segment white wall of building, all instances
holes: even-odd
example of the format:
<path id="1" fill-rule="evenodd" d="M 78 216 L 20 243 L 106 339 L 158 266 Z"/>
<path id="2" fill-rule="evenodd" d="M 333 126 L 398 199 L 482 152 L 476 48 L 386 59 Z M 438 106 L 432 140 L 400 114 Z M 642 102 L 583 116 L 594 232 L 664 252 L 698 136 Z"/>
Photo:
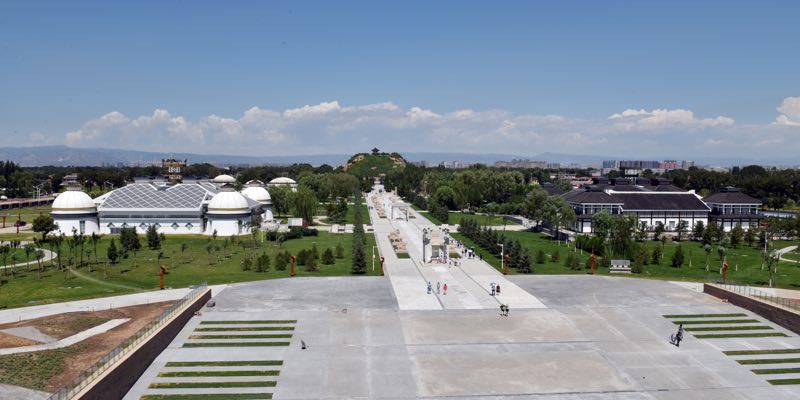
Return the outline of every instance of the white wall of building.
<path id="1" fill-rule="evenodd" d="M 145 234 L 149 225 L 157 224 L 157 232 L 167 235 L 174 234 L 204 234 L 203 224 L 201 220 L 162 220 L 158 221 L 138 219 L 123 220 L 119 219 L 113 220 L 102 220 L 100 223 L 100 233 L 106 234 L 117 233 L 117 229 L 124 228 L 135 228 L 138 234 Z M 113 223 L 113 226 L 108 225 Z"/>
<path id="2" fill-rule="evenodd" d="M 53 215 L 54 221 L 57 224 L 58 228 L 55 234 L 60 234 L 62 233 L 67 236 L 73 236 L 73 229 L 78 233 L 82 233 L 85 235 L 90 235 L 93 233 L 101 233 L 99 227 L 96 215 L 78 216 L 72 216 L 68 217 Z"/>
<path id="3" fill-rule="evenodd" d="M 246 215 L 247 216 L 233 217 L 229 217 L 209 216 L 205 233 L 207 235 L 213 235 L 213 233 L 216 229 L 217 236 L 233 236 L 245 234 L 249 234 L 250 230 L 249 226 L 250 216 Z"/>

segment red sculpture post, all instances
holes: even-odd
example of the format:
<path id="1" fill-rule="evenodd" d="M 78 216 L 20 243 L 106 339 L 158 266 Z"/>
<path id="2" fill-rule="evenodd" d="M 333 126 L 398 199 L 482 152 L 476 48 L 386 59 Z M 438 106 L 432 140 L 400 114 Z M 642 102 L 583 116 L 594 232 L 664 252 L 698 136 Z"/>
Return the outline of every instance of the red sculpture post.
<path id="1" fill-rule="evenodd" d="M 384 276 L 384 262 L 385 258 L 384 257 L 380 257 L 381 272 L 381 276 Z"/>
<path id="2" fill-rule="evenodd" d="M 291 269 L 290 276 L 292 277 L 296 276 L 295 269 L 295 256 L 291 256 Z"/>
<path id="3" fill-rule="evenodd" d="M 592 251 L 592 254 L 590 258 L 591 272 L 593 274 L 595 274 L 596 262 L 596 257 Z"/>
<path id="4" fill-rule="evenodd" d="M 503 274 L 506 275 L 508 274 L 508 262 L 510 261 L 510 257 L 509 255 L 505 255 L 503 261 Z"/>
<path id="5" fill-rule="evenodd" d="M 729 267 L 729 265 L 726 260 L 723 264 L 722 273 L 722 283 L 725 284 L 726 282 L 727 274 Z"/>

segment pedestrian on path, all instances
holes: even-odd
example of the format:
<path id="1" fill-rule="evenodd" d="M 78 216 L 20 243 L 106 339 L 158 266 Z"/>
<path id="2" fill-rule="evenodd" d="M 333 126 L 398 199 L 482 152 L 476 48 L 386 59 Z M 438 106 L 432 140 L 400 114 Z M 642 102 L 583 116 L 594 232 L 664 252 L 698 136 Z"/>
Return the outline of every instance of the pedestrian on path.
<path id="1" fill-rule="evenodd" d="M 431 294 L 432 292 L 432 286 L 430 280 L 427 284 L 427 294 Z"/>
<path id="2" fill-rule="evenodd" d="M 448 287 L 446 283 L 445 283 L 443 287 L 443 295 L 446 295 L 447 293 L 447 289 Z"/>
<path id="3" fill-rule="evenodd" d="M 500 294 L 500 286 L 498 283 L 495 287 L 496 290 L 496 294 Z"/>
<path id="4" fill-rule="evenodd" d="M 441 293 L 440 292 L 440 282 L 437 282 L 437 294 Z"/>

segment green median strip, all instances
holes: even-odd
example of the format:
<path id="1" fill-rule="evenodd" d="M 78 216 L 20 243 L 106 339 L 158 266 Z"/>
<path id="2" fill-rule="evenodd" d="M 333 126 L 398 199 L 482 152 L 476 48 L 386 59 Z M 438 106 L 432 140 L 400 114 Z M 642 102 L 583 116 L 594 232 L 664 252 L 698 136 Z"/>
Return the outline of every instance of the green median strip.
<path id="1" fill-rule="evenodd" d="M 743 333 L 721 334 L 708 334 L 694 335 L 695 338 L 702 339 L 727 338 L 746 338 L 769 337 L 784 337 L 788 336 L 779 332 L 765 332 L 763 333 Z"/>
<path id="2" fill-rule="evenodd" d="M 207 325 L 222 324 L 226 325 L 231 324 L 283 324 L 296 323 L 298 320 L 220 320 L 218 321 L 201 321 L 200 324 L 203 325 Z"/>
<path id="3" fill-rule="evenodd" d="M 289 346 L 291 342 L 216 342 L 212 343 L 204 342 L 202 343 L 184 343 L 182 347 L 190 348 L 191 347 L 261 347 L 284 346 Z"/>
<path id="4" fill-rule="evenodd" d="M 292 338 L 293 334 L 244 334 L 240 335 L 193 335 L 188 338 L 191 339 L 268 339 L 272 338 L 274 339 L 281 338 Z"/>
<path id="5" fill-rule="evenodd" d="M 695 332 L 696 331 L 731 331 L 754 330 L 769 330 L 774 328 L 767 326 L 760 325 L 758 326 L 738 326 L 716 327 L 691 327 L 685 328 L 685 331 Z"/>
<path id="6" fill-rule="evenodd" d="M 293 331 L 295 327 L 271 326 L 266 326 L 262 327 L 225 327 L 203 328 L 196 328 L 195 331 L 198 332 L 230 331 Z"/>
<path id="7" fill-rule="evenodd" d="M 682 321 L 684 320 L 678 321 L 671 321 L 676 325 L 681 325 L 679 324 L 688 325 L 715 324 L 725 324 L 748 323 L 757 323 L 760 321 L 753 319 L 739 319 L 735 320 L 704 320 L 700 321 L 696 320 Z"/>
<path id="8" fill-rule="evenodd" d="M 272 387 L 276 386 L 276 381 L 236 381 L 232 382 L 165 382 L 151 383 L 148 388 L 155 389 L 172 389 L 195 388 L 237 388 L 260 387 Z"/>
<path id="9" fill-rule="evenodd" d="M 770 380 L 766 381 L 773 385 L 795 385 L 800 384 L 800 379 L 778 379 L 774 380 Z"/>
<path id="10" fill-rule="evenodd" d="M 272 399 L 272 393 L 247 393 L 243 394 L 239 393 L 240 394 L 184 394 L 162 395 L 146 395 L 139 398 L 139 400 L 257 400 Z"/>
<path id="11" fill-rule="evenodd" d="M 759 355 L 782 354 L 796 354 L 800 353 L 800 349 L 771 349 L 769 350 L 746 350 L 724 351 L 723 353 L 730 356 L 749 355 Z"/>
<path id="12" fill-rule="evenodd" d="M 746 317 L 747 315 L 743 313 L 733 313 L 731 314 L 689 314 L 681 315 L 673 314 L 663 315 L 664 318 L 674 319 L 677 318 L 702 318 L 725 317 Z"/>
<path id="13" fill-rule="evenodd" d="M 756 369 L 752 370 L 753 373 L 761 375 L 770 374 L 783 374 L 800 373 L 800 368 L 775 368 L 773 369 Z"/>
<path id="14" fill-rule="evenodd" d="M 235 371 L 186 371 L 162 372 L 157 375 L 160 377 L 228 377 L 251 376 L 278 376 L 280 371 L 276 370 L 239 370 Z"/>
<path id="15" fill-rule="evenodd" d="M 800 363 L 800 358 L 785 358 L 779 359 L 755 359 L 737 360 L 738 363 L 744 365 L 750 365 L 771 364 L 794 363 Z"/>
<path id="16" fill-rule="evenodd" d="M 206 366 L 213 367 L 242 366 L 278 366 L 283 365 L 283 360 L 256 360 L 254 361 L 195 361 L 173 362 L 167 362 L 165 366 L 168 367 L 202 367 Z"/>

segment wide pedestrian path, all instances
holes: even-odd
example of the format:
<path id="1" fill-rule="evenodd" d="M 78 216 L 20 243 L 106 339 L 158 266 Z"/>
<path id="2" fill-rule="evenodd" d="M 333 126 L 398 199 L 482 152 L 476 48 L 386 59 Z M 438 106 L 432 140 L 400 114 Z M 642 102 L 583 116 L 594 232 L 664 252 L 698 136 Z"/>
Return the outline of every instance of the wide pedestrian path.
<path id="1" fill-rule="evenodd" d="M 408 207 L 409 220 L 391 219 L 389 212 L 386 218 L 380 218 L 374 207 L 376 203 L 382 202 L 382 197 L 389 194 L 380 193 L 380 187 L 376 187 L 368 198 L 370 206 L 370 217 L 378 246 L 385 259 L 385 271 L 391 281 L 400 310 L 473 309 L 497 309 L 501 303 L 515 309 L 547 308 L 542 302 L 510 281 L 490 265 L 479 259 L 459 259 L 459 265 L 423 262 L 423 229 L 433 230 L 440 229 L 421 214 Z M 398 259 L 387 235 L 393 231 L 399 232 L 405 243 L 410 258 Z M 491 296 L 491 283 L 501 285 L 501 295 Z M 428 281 L 433 286 L 432 294 L 427 293 Z M 443 288 L 446 283 L 448 287 L 446 294 Z"/>

